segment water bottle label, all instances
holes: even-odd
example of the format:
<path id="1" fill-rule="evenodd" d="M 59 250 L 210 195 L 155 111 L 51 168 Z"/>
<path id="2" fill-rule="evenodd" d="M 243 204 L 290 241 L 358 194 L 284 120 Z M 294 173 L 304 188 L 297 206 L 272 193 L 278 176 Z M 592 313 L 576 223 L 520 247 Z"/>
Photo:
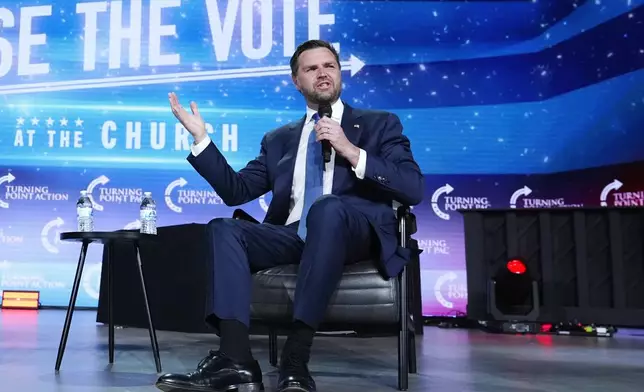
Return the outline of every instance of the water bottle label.
<path id="1" fill-rule="evenodd" d="M 92 208 L 90 207 L 78 207 L 77 210 L 77 216 L 80 218 L 88 218 L 92 216 Z"/>
<path id="2" fill-rule="evenodd" d="M 143 220 L 152 219 L 156 218 L 156 211 L 154 210 L 141 210 L 140 213 L 140 219 Z"/>

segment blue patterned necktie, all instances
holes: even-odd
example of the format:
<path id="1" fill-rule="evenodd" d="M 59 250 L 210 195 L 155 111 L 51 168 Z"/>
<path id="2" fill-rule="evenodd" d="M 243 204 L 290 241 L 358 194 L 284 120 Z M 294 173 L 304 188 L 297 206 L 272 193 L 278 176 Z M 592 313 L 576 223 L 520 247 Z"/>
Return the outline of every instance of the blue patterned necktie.
<path id="1" fill-rule="evenodd" d="M 309 209 L 312 205 L 323 193 L 323 170 L 324 166 L 321 143 L 316 141 L 316 134 L 315 130 L 311 130 L 309 136 L 307 145 L 306 158 L 305 183 L 303 201 L 303 208 L 301 217 L 299 223 L 298 234 L 302 240 L 305 240 L 307 231 L 306 226 L 306 221 Z M 316 124 L 319 119 L 319 116 L 316 112 L 312 118 Z"/>

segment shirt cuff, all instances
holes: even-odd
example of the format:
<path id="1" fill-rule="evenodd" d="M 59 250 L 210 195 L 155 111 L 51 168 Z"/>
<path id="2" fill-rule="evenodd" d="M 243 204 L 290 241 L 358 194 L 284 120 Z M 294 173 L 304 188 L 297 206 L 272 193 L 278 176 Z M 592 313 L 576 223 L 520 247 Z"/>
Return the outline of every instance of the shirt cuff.
<path id="1" fill-rule="evenodd" d="M 359 153 L 359 157 L 358 162 L 355 168 L 352 168 L 355 173 L 357 178 L 362 179 L 364 179 L 366 168 L 367 152 L 360 148 Z"/>
<path id="2" fill-rule="evenodd" d="M 201 142 L 197 144 L 193 143 L 190 148 L 193 156 L 196 157 L 207 148 L 211 141 L 210 137 L 207 134 L 206 136 Z"/>

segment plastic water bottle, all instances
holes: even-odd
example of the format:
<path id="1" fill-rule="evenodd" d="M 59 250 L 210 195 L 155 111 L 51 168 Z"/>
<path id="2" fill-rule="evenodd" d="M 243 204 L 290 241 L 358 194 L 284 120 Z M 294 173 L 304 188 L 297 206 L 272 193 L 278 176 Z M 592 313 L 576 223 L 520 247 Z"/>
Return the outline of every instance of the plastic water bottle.
<path id="1" fill-rule="evenodd" d="M 77 230 L 80 232 L 91 232 L 94 230 L 93 211 L 93 205 L 91 200 L 87 194 L 87 190 L 81 190 L 81 195 L 77 202 L 76 206 L 77 212 Z"/>
<path id="2" fill-rule="evenodd" d="M 151 192 L 144 192 L 144 196 L 140 208 L 140 217 L 141 225 L 140 232 L 143 234 L 157 234 L 157 229 L 156 224 L 157 222 L 156 205 L 155 201 L 152 199 Z"/>

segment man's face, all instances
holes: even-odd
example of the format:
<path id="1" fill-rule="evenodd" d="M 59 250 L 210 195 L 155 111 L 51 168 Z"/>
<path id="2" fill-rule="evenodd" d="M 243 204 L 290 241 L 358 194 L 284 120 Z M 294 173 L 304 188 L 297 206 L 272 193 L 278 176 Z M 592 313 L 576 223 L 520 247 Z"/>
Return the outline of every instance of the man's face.
<path id="1" fill-rule="evenodd" d="M 297 88 L 304 96 L 308 102 L 317 105 L 334 102 L 339 98 L 341 90 L 341 76 L 340 67 L 331 51 L 325 48 L 316 48 L 305 51 L 299 56 L 297 74 L 293 76 L 293 80 Z"/>

